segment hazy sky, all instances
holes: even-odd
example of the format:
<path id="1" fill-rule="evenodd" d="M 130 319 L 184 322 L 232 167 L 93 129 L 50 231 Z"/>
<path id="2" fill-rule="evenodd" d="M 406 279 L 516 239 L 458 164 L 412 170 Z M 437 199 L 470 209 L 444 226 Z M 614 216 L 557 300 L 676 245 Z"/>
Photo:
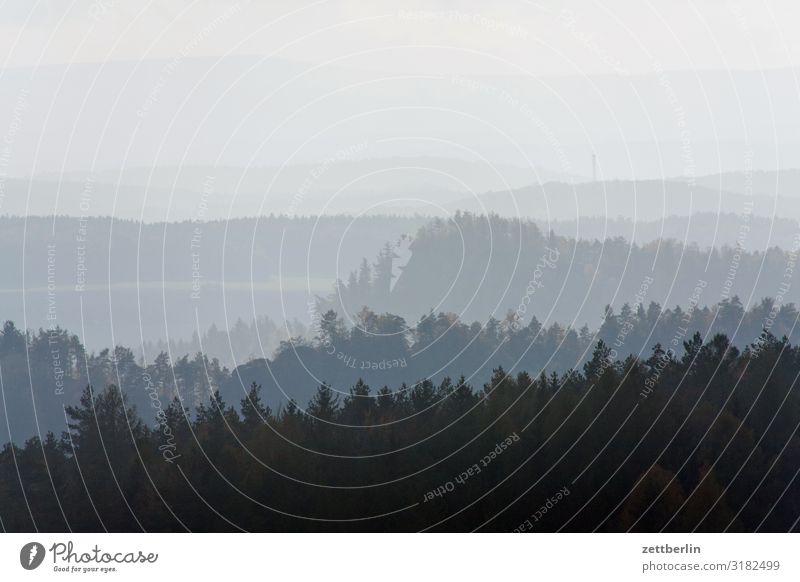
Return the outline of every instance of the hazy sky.
<path id="1" fill-rule="evenodd" d="M 757 169 L 796 167 L 800 154 L 800 80 L 793 69 L 762 70 L 800 65 L 800 39 L 793 28 L 800 19 L 800 3 L 793 1 L 590 0 L 487 3 L 476 1 L 254 1 L 0 0 L 0 139 L 6 144 L 0 155 L 0 177 L 137 167 L 202 165 L 257 166 L 320 162 L 355 144 L 370 143 L 363 157 L 421 156 L 487 160 L 517 167 L 538 166 L 563 175 L 592 175 L 592 155 L 596 150 L 601 178 L 648 178 L 741 169 L 746 158 Z"/>
<path id="2" fill-rule="evenodd" d="M 184 52 L 196 56 L 217 56 L 229 54 L 268 55 L 314 63 L 348 55 L 341 65 L 418 72 L 431 71 L 494 72 L 504 59 L 537 74 L 650 72 L 656 60 L 665 69 L 784 67 L 800 64 L 800 41 L 795 30 L 800 14 L 800 4 L 793 0 L 731 1 L 720 0 L 652 2 L 647 0 L 575 1 L 570 2 L 509 0 L 500 6 L 478 1 L 301 1 L 240 2 L 175 0 L 168 2 L 134 2 L 119 0 L 7 0 L 0 5 L 0 66 L 174 57 Z M 412 51 L 391 49 L 410 45 L 441 47 L 437 50 Z"/>

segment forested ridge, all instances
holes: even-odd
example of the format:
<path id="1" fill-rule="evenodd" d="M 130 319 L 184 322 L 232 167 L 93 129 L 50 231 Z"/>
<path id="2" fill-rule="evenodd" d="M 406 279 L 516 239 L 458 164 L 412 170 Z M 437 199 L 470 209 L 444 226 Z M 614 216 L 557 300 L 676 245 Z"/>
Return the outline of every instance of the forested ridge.
<path id="1" fill-rule="evenodd" d="M 526 314 L 579 327 L 588 323 L 591 328 L 608 303 L 618 311 L 626 303 L 633 303 L 643 281 L 650 279 L 646 301 L 685 306 L 700 281 L 709 282 L 699 303 L 709 305 L 738 296 L 746 303 L 781 294 L 786 302 L 800 302 L 797 285 L 780 290 L 786 270 L 794 271 L 800 246 L 800 238 L 796 231 L 787 247 L 757 247 L 752 216 L 746 212 L 736 216 L 735 243 L 704 248 L 683 241 L 658 238 L 642 244 L 632 243 L 622 237 L 585 240 L 543 229 L 530 221 L 458 212 L 448 219 L 434 219 L 421 226 L 407 244 L 386 244 L 372 263 L 363 259 L 360 267 L 341 279 L 333 293 L 325 298 L 321 312 L 329 308 L 353 314 L 366 305 L 379 312 L 388 312 L 412 319 L 429 310 L 460 313 L 463 318 L 484 320 L 490 314 L 501 319 L 509 309 L 516 310 L 527 295 L 531 300 Z M 651 231 L 660 232 L 659 225 L 651 225 Z"/>
<path id="2" fill-rule="evenodd" d="M 800 349 L 766 332 L 742 351 L 721 334 L 706 337 L 696 333 L 682 339 L 680 351 L 658 344 L 647 354 L 625 356 L 600 339 L 583 365 L 560 373 L 495 370 L 482 386 L 454 374 L 437 381 L 319 386 L 310 401 L 268 407 L 263 388 L 253 381 L 241 387 L 239 399 L 226 398 L 216 386 L 229 374 L 198 356 L 196 367 L 187 359 L 172 365 L 164 361 L 116 375 L 125 387 L 97 382 L 83 388 L 80 400 L 61 409 L 68 424 L 62 435 L 50 432 L 3 447 L 0 457 L 0 518 L 5 531 L 215 531 L 219 530 L 298 531 L 468 530 L 495 531 L 784 531 L 797 529 L 800 401 L 796 387 Z M 190 375 L 207 370 L 206 392 L 195 392 L 196 408 L 185 396 L 168 398 L 158 374 L 158 365 L 184 387 L 199 381 Z M 5 379 L 10 341 L 26 341 L 7 324 L 1 341 Z M 4 381 L 4 395 L 29 388 Z M 105 356 L 110 369 L 124 365 Z"/>
<path id="3" fill-rule="evenodd" d="M 736 296 L 711 307 L 693 305 L 665 308 L 654 302 L 636 301 L 616 311 L 607 306 L 594 331 L 585 325 L 577 329 L 555 322 L 541 322 L 535 317 L 509 311 L 502 320 L 491 318 L 483 322 L 467 322 L 450 312 L 426 313 L 413 323 L 390 313 L 378 313 L 366 308 L 345 318 L 334 311 L 314 312 L 307 334 L 282 341 L 274 353 L 245 360 L 230 368 L 203 352 L 151 351 L 147 345 L 143 357 L 124 345 L 95 352 L 86 349 L 77 335 L 59 327 L 25 332 L 8 320 L 0 331 L 0 371 L 5 385 L 4 406 L 10 416 L 0 416 L 0 434 L 18 442 L 36 433 L 51 430 L 58 433 L 65 428 L 63 406 L 77 403 L 87 383 L 100 387 L 111 384 L 120 385 L 132 404 L 142 409 L 149 406 L 146 374 L 161 400 L 170 401 L 178 395 L 191 410 L 206 400 L 216 390 L 228 401 L 239 402 L 253 381 L 262 386 L 264 402 L 275 410 L 293 400 L 303 406 L 323 382 L 344 393 L 360 379 L 374 387 L 394 387 L 428 378 L 436 383 L 463 375 L 477 387 L 490 380 L 494 368 L 501 367 L 513 374 L 523 371 L 535 376 L 542 372 L 562 374 L 585 365 L 599 339 L 609 346 L 615 359 L 632 354 L 645 359 L 657 343 L 677 357 L 683 355 L 683 341 L 697 331 L 705 338 L 724 333 L 738 349 L 763 342 L 767 333 L 776 337 L 786 336 L 791 344 L 800 344 L 797 306 L 765 298 L 747 310 Z M 234 345 L 246 337 L 235 329 L 228 341 Z"/>

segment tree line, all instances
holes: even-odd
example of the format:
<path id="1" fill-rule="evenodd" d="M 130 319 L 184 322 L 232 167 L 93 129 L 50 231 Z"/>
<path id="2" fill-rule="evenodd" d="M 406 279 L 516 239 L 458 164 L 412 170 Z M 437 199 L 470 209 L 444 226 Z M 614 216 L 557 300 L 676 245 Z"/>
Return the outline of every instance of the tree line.
<path id="1" fill-rule="evenodd" d="M 394 385 L 372 385 L 360 380 L 349 386 L 321 384 L 303 407 L 293 400 L 274 408 L 265 402 L 263 387 L 249 381 L 236 400 L 227 399 L 210 379 L 194 405 L 179 391 L 170 400 L 158 388 L 156 369 L 136 372 L 143 387 L 137 393 L 123 373 L 123 384 L 86 385 L 76 403 L 64 405 L 65 431 L 47 432 L 2 448 L 0 458 L 0 520 L 5 531 L 437 531 L 796 531 L 800 510 L 798 490 L 800 398 L 796 389 L 800 348 L 767 332 L 760 341 L 741 350 L 720 333 L 704 341 L 699 332 L 685 337 L 679 353 L 657 343 L 647 354 L 615 357 L 611 347 L 601 338 L 583 365 L 561 372 L 510 372 L 497 366 L 486 383 L 475 385 L 461 375 Z M 176 381 L 187 387 L 196 381 L 186 360 L 184 367 L 167 365 Z"/>
<path id="2" fill-rule="evenodd" d="M 147 375 L 162 402 L 177 396 L 192 410 L 216 390 L 228 401 L 239 402 L 253 381 L 262 386 L 264 402 L 275 410 L 293 400 L 303 406 L 323 382 L 345 391 L 359 380 L 376 387 L 394 387 L 427 379 L 436 382 L 464 375 L 469 383 L 479 386 L 490 380 L 494 368 L 500 367 L 514 374 L 524 371 L 537 377 L 542 371 L 564 373 L 582 367 L 591 356 L 597 341 L 602 340 L 616 360 L 632 354 L 645 359 L 656 344 L 675 358 L 683 355 L 683 342 L 696 332 L 707 338 L 722 333 L 739 349 L 762 345 L 766 336 L 785 337 L 792 344 L 800 343 L 797 308 L 791 303 L 765 298 L 747 310 L 736 296 L 712 306 L 693 305 L 666 309 L 655 302 L 638 301 L 617 311 L 607 306 L 594 332 L 585 325 L 577 329 L 554 322 L 548 325 L 531 316 L 509 311 L 505 318 L 469 323 L 450 312 L 427 313 L 412 324 L 392 313 L 379 314 L 365 307 L 346 319 L 332 310 L 312 312 L 312 321 L 303 334 L 281 339 L 275 352 L 266 357 L 253 357 L 229 367 L 202 351 L 177 351 L 178 345 L 168 347 L 145 344 L 139 354 L 124 345 L 89 353 L 77 336 L 61 328 L 25 332 L 9 321 L 0 330 L 0 377 L 4 382 L 4 405 L 9 417 L 0 416 L 0 433 L 17 442 L 52 429 L 58 435 L 65 427 L 64 406 L 77 403 L 86 384 L 102 387 L 112 384 L 122 387 L 132 404 L 141 409 L 149 406 Z M 242 334 L 228 338 L 234 344 L 242 340 Z M 248 337 L 261 330 L 246 327 Z"/>
<path id="3" fill-rule="evenodd" d="M 459 313 L 465 319 L 485 319 L 488 313 L 500 318 L 509 310 L 516 310 L 527 295 L 531 299 L 526 314 L 579 327 L 588 322 L 590 327 L 609 302 L 618 311 L 625 302 L 632 304 L 643 280 L 652 278 L 646 299 L 661 303 L 686 305 L 699 282 L 708 282 L 700 303 L 710 305 L 739 296 L 749 304 L 758 298 L 782 296 L 786 303 L 800 300 L 797 285 L 791 286 L 800 247 L 800 237 L 795 232 L 786 247 L 769 246 L 757 235 L 750 216 L 738 216 L 739 224 L 725 236 L 735 235 L 735 243 L 707 248 L 662 236 L 644 243 L 631 242 L 620 236 L 589 240 L 545 230 L 532 221 L 458 212 L 448 219 L 434 219 L 419 227 L 407 246 L 402 239 L 385 244 L 373 262 L 362 260 L 360 267 L 338 282 L 333 293 L 322 299 L 322 313 L 329 308 L 345 313 L 356 313 L 364 304 L 379 312 L 388 312 L 411 319 L 430 310 Z M 537 266 L 543 257 L 550 259 L 550 265 L 537 277 Z"/>

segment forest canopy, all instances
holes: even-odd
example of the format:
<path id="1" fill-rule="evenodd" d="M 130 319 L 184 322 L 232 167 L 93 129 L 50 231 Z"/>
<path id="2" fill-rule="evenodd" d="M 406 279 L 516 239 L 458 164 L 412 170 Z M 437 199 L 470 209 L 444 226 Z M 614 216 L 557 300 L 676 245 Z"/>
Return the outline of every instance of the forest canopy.
<path id="1" fill-rule="evenodd" d="M 669 326 L 660 332 L 668 339 L 645 354 L 629 354 L 613 345 L 629 315 L 607 313 L 598 338 L 564 329 L 497 326 L 479 331 L 513 351 L 515 334 L 544 334 L 532 351 L 549 353 L 570 334 L 590 349 L 582 364 L 558 372 L 542 366 L 514 369 L 496 365 L 484 383 L 447 372 L 441 378 L 392 382 L 319 383 L 306 400 L 289 399 L 275 404 L 246 365 L 230 372 L 199 354 L 172 362 L 162 353 L 148 366 L 136 362 L 128 349 L 85 355 L 76 337 L 62 331 L 54 336 L 63 351 L 64 395 L 54 395 L 51 348 L 43 345 L 47 337 L 25 334 L 7 322 L 0 337 L 5 413 L 12 423 L 25 415 L 10 408 L 34 397 L 37 404 L 55 401 L 62 414 L 62 430 L 35 425 L 30 435 L 4 446 L 0 455 L 0 516 L 5 531 L 385 531 L 446 530 L 519 531 L 784 531 L 797 529 L 800 401 L 796 388 L 800 349 L 766 330 L 741 350 L 724 335 L 682 334 L 679 349 L 672 348 Z M 357 328 L 347 330 L 329 313 L 321 335 L 304 349 L 325 354 L 331 341 L 362 342 Z M 436 338 L 437 316 L 419 328 L 409 349 Z M 376 327 L 399 324 L 395 318 L 372 315 L 365 322 Z M 298 348 L 287 345 L 275 357 L 276 362 Z M 25 357 L 31 357 L 31 379 L 24 379 Z M 418 374 L 418 370 L 397 366 L 392 373 Z M 673 310 L 663 321 L 681 321 L 677 314 Z M 641 333 L 634 324 L 626 334 Z"/>

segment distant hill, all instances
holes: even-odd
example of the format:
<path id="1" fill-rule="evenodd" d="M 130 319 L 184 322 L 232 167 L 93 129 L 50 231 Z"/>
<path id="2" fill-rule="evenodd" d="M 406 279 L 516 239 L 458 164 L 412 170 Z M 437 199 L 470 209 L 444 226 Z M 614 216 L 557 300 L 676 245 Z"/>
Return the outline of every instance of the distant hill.
<path id="1" fill-rule="evenodd" d="M 548 239 L 547 223 L 461 216 L 457 221 L 434 221 L 424 216 L 397 216 L 297 218 L 267 217 L 222 221 L 143 224 L 106 218 L 81 219 L 64 217 L 0 218 L 0 270 L 0 302 L 4 316 L 32 329 L 48 326 L 48 277 L 53 277 L 57 323 L 75 331 L 90 348 L 119 343 L 130 345 L 139 353 L 143 345 L 196 350 L 206 340 L 206 349 L 226 363 L 272 352 L 280 338 L 310 329 L 310 306 L 318 296 L 343 315 L 354 315 L 364 304 L 414 320 L 432 308 L 460 313 L 469 319 L 484 320 L 518 308 Z M 687 219 L 673 216 L 662 222 L 636 223 L 583 218 L 577 223 L 565 221 L 550 223 L 560 252 L 577 253 L 573 259 L 563 253 L 556 269 L 548 269 L 529 309 L 541 318 L 553 318 L 591 324 L 608 302 L 616 307 L 629 300 L 654 263 L 656 275 L 649 297 L 667 304 L 681 303 L 698 278 L 719 282 L 716 289 L 708 289 L 702 301 L 717 302 L 733 258 L 731 250 L 720 249 L 720 245 L 734 246 L 740 237 L 745 253 L 730 289 L 746 301 L 755 287 L 754 297 L 774 296 L 787 253 L 772 249 L 759 275 L 769 232 L 772 243 L 790 250 L 797 230 L 795 221 L 783 218 L 773 223 L 765 218 L 705 214 L 693 217 L 685 250 L 682 241 Z M 387 278 L 375 282 L 375 259 L 388 242 L 395 254 Z M 339 278 L 344 303 L 330 293 Z M 458 272 L 463 254 L 461 236 L 471 257 Z M 194 277 L 198 275 L 202 291 L 192 300 Z M 635 228 L 637 245 L 630 249 L 623 237 L 630 238 Z M 656 242 L 662 232 L 678 242 Z M 196 228 L 200 228 L 197 250 L 191 247 Z M 82 295 L 75 290 L 81 275 L 84 286 Z M 711 253 L 705 246 L 713 240 L 718 248 Z M 798 286 L 792 286 L 786 300 L 793 299 Z M 595 240 L 604 235 L 612 239 L 603 244 Z M 297 321 L 290 331 L 283 323 Z M 256 336 L 256 327 L 270 332 Z M 358 274 L 365 263 L 370 273 Z M 749 228 L 742 238 L 740 227 Z"/>
<path id="2" fill-rule="evenodd" d="M 190 165 L 184 166 L 131 167 L 116 171 L 45 173 L 30 179 L 8 179 L 5 183 L 6 197 L 0 209 L 4 215 L 34 215 L 107 216 L 151 222 L 190 220 L 210 220 L 275 215 L 305 216 L 345 214 L 423 214 L 429 216 L 444 216 L 443 207 L 470 192 L 478 194 L 497 189 L 520 188 L 529 184 L 557 180 L 570 181 L 573 177 L 539 167 L 527 168 L 508 164 L 490 165 L 474 160 L 430 156 L 400 157 L 374 157 L 373 147 L 365 142 L 348 145 L 331 152 L 330 158 L 317 163 L 251 167 Z"/>
<path id="3" fill-rule="evenodd" d="M 758 170 L 747 173 L 743 172 L 728 172 L 697 177 L 697 183 L 708 188 L 743 194 L 751 192 L 764 196 L 795 197 L 800 197 L 800 169 L 783 169 L 772 171 L 766 171 Z"/>
<path id="4" fill-rule="evenodd" d="M 668 216 L 687 216 L 697 213 L 745 213 L 765 217 L 800 217 L 800 197 L 770 195 L 755 190 L 747 195 L 699 184 L 690 187 L 687 183 L 670 180 L 588 182 L 573 184 L 554 182 L 512 190 L 491 192 L 475 197 L 465 197 L 446 206 L 452 212 L 459 210 L 482 214 L 492 212 L 507 217 L 532 218 L 539 221 L 554 220 L 574 220 L 579 217 L 603 217 L 647 221 L 655 221 Z"/>
<path id="5" fill-rule="evenodd" d="M 528 167 L 532 164 L 566 174 L 591 176 L 591 151 L 597 152 L 601 178 L 649 178 L 684 174 L 688 157 L 676 119 L 676 98 L 691 134 L 689 162 L 698 176 L 742 167 L 746 142 L 754 152 L 753 167 L 763 169 L 795 165 L 799 153 L 796 69 L 669 71 L 640 75 L 592 75 L 528 76 L 500 63 L 492 75 L 387 75 L 384 71 L 334 65 L 317 67 L 301 62 L 255 56 L 206 57 L 188 54 L 177 67 L 167 59 L 138 59 L 3 69 L 0 90 L 0 127 L 8 128 L 15 111 L 24 113 L 23 129 L 16 137 L 8 172 L 12 176 L 95 168 L 170 166 L 232 166 L 259 167 L 320 162 L 343 148 L 367 141 L 371 158 L 415 156 L 485 158 L 489 163 Z M 464 143 L 476 149 L 472 157 L 464 151 Z"/>
<path id="6" fill-rule="evenodd" d="M 589 241 L 620 237 L 641 245 L 662 239 L 672 239 L 680 243 L 707 248 L 736 245 L 744 222 L 742 214 L 702 212 L 688 216 L 668 216 L 651 220 L 634 220 L 630 218 L 588 217 L 550 221 L 540 220 L 534 222 L 545 232 L 551 230 L 560 235 Z M 783 215 L 771 217 L 753 215 L 746 220 L 748 230 L 744 245 L 747 250 L 753 251 L 758 250 L 763 251 L 774 245 L 789 250 L 800 231 L 800 223 L 794 218 Z"/>
<path id="7" fill-rule="evenodd" d="M 428 219 L 419 217 L 338 217 L 310 218 L 267 217 L 226 221 L 157 223 L 150 224 L 106 218 L 35 217 L 23 218 L 0 218 L 0 310 L 3 318 L 14 320 L 30 330 L 55 324 L 74 330 L 90 348 L 121 343 L 136 347 L 147 341 L 190 339 L 195 331 L 201 336 L 213 323 L 223 331 L 241 319 L 248 322 L 265 315 L 280 323 L 308 315 L 308 301 L 330 289 L 335 280 L 358 266 L 363 256 L 381 248 L 386 240 L 415 232 Z M 48 319 L 52 306 L 54 319 Z"/>
<path id="8" fill-rule="evenodd" d="M 784 280 L 787 268 L 793 274 L 799 238 L 793 249 L 750 250 L 749 220 L 741 219 L 735 235 L 742 248 L 727 246 L 710 250 L 669 240 L 658 240 L 642 244 L 631 244 L 620 237 L 602 241 L 584 240 L 546 232 L 532 222 L 459 213 L 450 220 L 435 220 L 422 227 L 414 236 L 409 255 L 401 263 L 391 256 L 391 248 L 384 250 L 372 264 L 364 263 L 335 291 L 322 301 L 323 309 L 329 307 L 353 314 L 365 305 L 413 319 L 430 310 L 447 310 L 467 319 L 485 320 L 489 315 L 502 319 L 510 311 L 522 312 L 525 319 L 533 315 L 546 322 L 556 321 L 572 325 L 592 324 L 607 304 L 617 308 L 627 302 L 631 304 L 648 278 L 646 300 L 666 304 L 682 304 L 692 297 L 699 281 L 708 282 L 697 299 L 700 305 L 710 305 L 736 294 L 746 304 L 777 293 L 784 281 L 788 284 L 783 301 L 800 301 L 800 281 Z"/>

